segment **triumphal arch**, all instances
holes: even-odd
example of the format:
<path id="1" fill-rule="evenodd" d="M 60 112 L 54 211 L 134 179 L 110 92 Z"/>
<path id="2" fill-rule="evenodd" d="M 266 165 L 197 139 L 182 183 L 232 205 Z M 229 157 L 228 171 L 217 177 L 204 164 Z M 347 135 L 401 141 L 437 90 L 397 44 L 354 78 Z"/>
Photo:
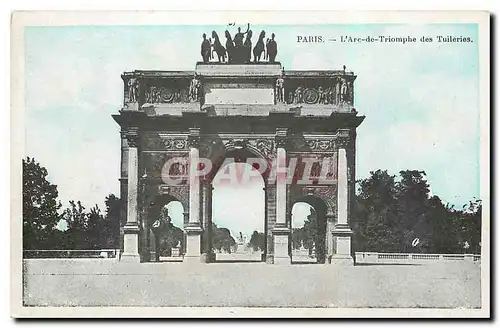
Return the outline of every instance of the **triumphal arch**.
<path id="1" fill-rule="evenodd" d="M 251 56 L 251 45 L 235 42 L 226 50 L 214 36 L 214 42 L 202 39 L 202 61 L 196 63 L 194 71 L 141 71 L 125 72 L 122 76 L 124 83 L 124 104 L 118 115 L 112 115 L 121 128 L 121 198 L 124 202 L 123 214 L 127 221 L 123 229 L 123 261 L 154 261 L 155 240 L 151 226 L 163 206 L 171 201 L 180 201 L 184 207 L 185 261 L 209 262 L 213 260 L 212 239 L 212 180 L 226 158 L 230 157 L 240 161 L 259 159 L 268 165 L 260 171 L 264 180 L 265 205 L 265 247 L 263 261 L 278 264 L 291 262 L 291 208 L 297 202 L 306 202 L 315 208 L 318 216 L 318 233 L 324 237 L 317 249 L 322 262 L 336 264 L 352 264 L 350 216 L 354 202 L 356 129 L 364 119 L 354 108 L 354 73 L 344 70 L 299 71 L 285 70 L 276 59 L 277 46 L 257 49 L 262 36 L 262 32 Z M 275 167 L 289 167 L 293 161 L 296 165 L 283 176 Z M 206 171 L 207 159 L 212 167 Z"/>

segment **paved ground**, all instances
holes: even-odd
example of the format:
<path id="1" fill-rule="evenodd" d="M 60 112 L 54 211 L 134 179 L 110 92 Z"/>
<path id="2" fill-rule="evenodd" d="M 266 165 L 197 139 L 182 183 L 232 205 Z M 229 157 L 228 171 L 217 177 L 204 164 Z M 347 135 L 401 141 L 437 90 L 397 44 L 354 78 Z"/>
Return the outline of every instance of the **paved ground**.
<path id="1" fill-rule="evenodd" d="M 146 263 L 131 265 L 110 260 L 33 260 L 25 263 L 25 280 L 24 295 L 25 305 L 46 306 L 96 306 L 100 305 L 121 306 L 215 306 L 300 307 L 405 307 L 480 308 L 480 265 L 471 263 L 453 263 L 425 265 L 381 265 L 340 267 L 314 264 L 281 266 L 262 263 L 226 263 L 204 264 L 169 263 Z"/>

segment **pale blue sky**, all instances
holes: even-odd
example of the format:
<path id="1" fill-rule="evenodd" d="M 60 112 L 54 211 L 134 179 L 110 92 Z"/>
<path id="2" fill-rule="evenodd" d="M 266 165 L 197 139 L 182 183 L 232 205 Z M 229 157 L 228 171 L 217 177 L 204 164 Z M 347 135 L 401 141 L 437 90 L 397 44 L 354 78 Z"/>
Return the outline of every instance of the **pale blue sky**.
<path id="1" fill-rule="evenodd" d="M 477 24 L 448 24 L 418 25 L 374 24 L 368 25 L 271 26 L 252 26 L 254 45 L 260 30 L 275 32 L 278 45 L 278 60 L 288 69 L 341 69 L 343 64 L 358 75 L 355 85 L 355 106 L 366 118 L 358 130 L 357 155 L 357 178 L 367 177 L 370 170 L 387 169 L 395 175 L 401 169 L 426 170 L 433 192 L 445 201 L 460 206 L 479 194 L 479 113 Z M 79 26 L 73 27 L 28 27 L 25 32 L 26 116 L 26 155 L 34 157 L 48 169 L 51 181 L 58 185 L 60 197 L 66 207 L 69 199 L 80 199 L 88 209 L 96 202 L 102 208 L 104 197 L 110 193 L 119 194 L 120 139 L 118 126 L 110 116 L 121 108 L 123 91 L 122 72 L 136 69 L 193 70 L 196 62 L 200 60 L 199 50 L 202 32 L 209 34 L 215 29 L 221 37 L 226 26 Z M 329 43 L 310 44 L 296 43 L 297 35 L 321 35 L 326 39 L 347 36 L 445 36 L 471 36 L 476 43 L 354 44 Z M 214 212 L 220 213 L 215 220 L 237 232 L 240 228 L 236 216 L 241 217 L 240 204 L 262 203 L 256 187 L 222 191 L 224 201 L 214 200 Z M 260 211 L 246 211 L 244 230 L 262 226 Z M 304 206 L 293 218 L 306 216 L 310 211 Z M 175 220 L 181 221 L 181 211 L 174 210 Z"/>

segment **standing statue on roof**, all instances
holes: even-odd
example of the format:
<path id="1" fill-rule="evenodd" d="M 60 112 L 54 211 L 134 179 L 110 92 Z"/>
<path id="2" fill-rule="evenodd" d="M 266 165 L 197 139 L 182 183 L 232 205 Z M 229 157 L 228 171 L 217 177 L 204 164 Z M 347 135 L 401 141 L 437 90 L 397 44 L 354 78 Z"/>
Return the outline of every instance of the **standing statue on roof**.
<path id="1" fill-rule="evenodd" d="M 201 55 L 204 63 L 208 63 L 211 57 L 211 44 L 209 40 L 207 40 L 206 35 L 207 34 L 203 33 L 203 40 L 201 46 Z"/>
<path id="2" fill-rule="evenodd" d="M 277 44 L 275 40 L 275 34 L 273 33 L 272 32 L 271 39 L 268 44 L 268 50 L 269 62 L 274 64 L 277 53 Z"/>

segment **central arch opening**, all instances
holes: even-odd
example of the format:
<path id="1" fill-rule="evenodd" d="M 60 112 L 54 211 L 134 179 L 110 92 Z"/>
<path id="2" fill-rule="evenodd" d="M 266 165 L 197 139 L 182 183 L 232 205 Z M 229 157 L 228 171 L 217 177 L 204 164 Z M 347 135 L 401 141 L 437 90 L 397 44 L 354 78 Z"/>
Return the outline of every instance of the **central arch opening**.
<path id="1" fill-rule="evenodd" d="M 236 154 L 228 153 L 212 181 L 213 190 L 212 197 L 212 249 L 215 254 L 215 262 L 261 262 L 265 257 L 266 243 L 265 232 L 265 201 L 264 180 L 257 169 L 246 163 L 245 156 L 231 156 Z"/>

